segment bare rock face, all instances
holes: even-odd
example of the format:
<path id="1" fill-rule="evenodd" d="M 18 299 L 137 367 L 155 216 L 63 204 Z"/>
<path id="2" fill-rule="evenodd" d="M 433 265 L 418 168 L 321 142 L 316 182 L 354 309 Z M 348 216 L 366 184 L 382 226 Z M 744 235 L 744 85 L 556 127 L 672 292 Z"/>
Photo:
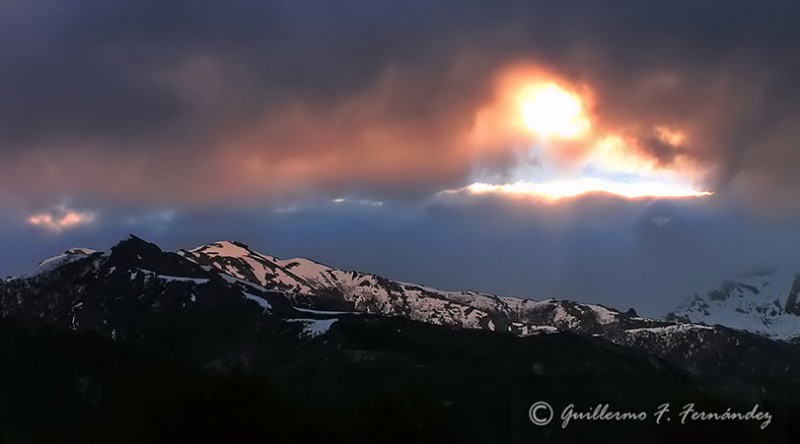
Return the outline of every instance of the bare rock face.
<path id="1" fill-rule="evenodd" d="M 798 301 L 798 294 L 800 294 L 800 274 L 795 276 L 792 287 L 787 298 L 785 309 L 786 312 L 795 315 L 800 316 L 800 301 Z"/>

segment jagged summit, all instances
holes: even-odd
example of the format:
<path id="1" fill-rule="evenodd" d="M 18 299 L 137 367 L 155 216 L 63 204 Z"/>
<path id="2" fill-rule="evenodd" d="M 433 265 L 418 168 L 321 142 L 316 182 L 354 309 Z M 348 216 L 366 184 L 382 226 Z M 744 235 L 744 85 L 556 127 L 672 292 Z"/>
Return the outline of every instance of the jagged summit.
<path id="1" fill-rule="evenodd" d="M 162 251 L 159 246 L 154 243 L 145 240 L 131 233 L 129 237 L 121 241 L 111 248 L 112 254 L 115 252 L 125 253 L 136 252 L 134 253 L 143 252 L 160 252 Z"/>

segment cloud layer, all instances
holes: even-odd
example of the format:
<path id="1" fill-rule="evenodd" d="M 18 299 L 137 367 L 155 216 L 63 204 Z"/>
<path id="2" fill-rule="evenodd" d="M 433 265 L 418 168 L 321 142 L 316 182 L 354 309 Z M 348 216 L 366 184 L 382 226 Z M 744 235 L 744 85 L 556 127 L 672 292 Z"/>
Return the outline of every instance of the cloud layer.
<path id="1" fill-rule="evenodd" d="M 794 20 L 800 8 L 795 3 L 713 2 L 679 1 L 655 5 L 626 0 L 603 6 L 593 2 L 461 1 L 380 3 L 355 1 L 335 5 L 325 2 L 174 1 L 87 1 L 78 6 L 64 0 L 47 0 L 36 4 L 15 0 L 0 5 L 0 35 L 5 43 L 0 53 L 0 189 L 42 206 L 57 193 L 105 200 L 206 205 L 232 200 L 260 200 L 355 191 L 375 198 L 419 196 L 465 185 L 476 167 L 475 151 L 468 144 L 479 111 L 496 99 L 492 82 L 503 69 L 518 63 L 531 64 L 592 91 L 596 125 L 611 134 L 625 134 L 635 148 L 661 165 L 671 165 L 678 155 L 706 168 L 705 185 L 736 200 L 773 203 L 776 211 L 800 207 L 797 176 L 800 105 L 799 31 Z M 688 143 L 676 151 L 653 131 L 660 125 L 682 129 Z M 513 147 L 502 147 L 493 159 L 483 159 L 489 167 L 507 168 Z"/>

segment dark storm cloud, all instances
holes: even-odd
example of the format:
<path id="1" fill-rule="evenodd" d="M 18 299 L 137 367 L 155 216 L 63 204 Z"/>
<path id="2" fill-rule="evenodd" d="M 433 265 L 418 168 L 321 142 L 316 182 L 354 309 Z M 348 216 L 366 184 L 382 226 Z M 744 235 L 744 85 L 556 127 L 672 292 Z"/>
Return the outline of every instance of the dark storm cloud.
<path id="1" fill-rule="evenodd" d="M 208 131 L 213 129 L 195 125 L 210 117 L 215 124 L 228 117 L 245 118 L 268 107 L 284 105 L 283 100 L 300 97 L 330 106 L 376 82 L 380 72 L 393 63 L 423 65 L 418 80 L 425 80 L 426 72 L 441 69 L 441 63 L 424 50 L 445 33 L 435 29 L 432 22 L 444 16 L 442 8 L 424 8 L 414 2 L 398 4 L 400 11 L 370 2 L 355 2 L 350 7 L 323 2 L 255 2 L 235 0 L 228 2 L 192 1 L 88 1 L 77 4 L 53 0 L 25 5 L 12 3 L 10 13 L 4 14 L 9 40 L 2 52 L 3 134 L 5 140 L 28 141 L 32 139 L 69 134 L 80 136 L 98 135 L 119 143 L 130 137 L 162 136 L 172 131 L 189 130 Z M 204 57 L 218 77 L 222 103 L 210 103 L 198 108 L 176 83 L 202 81 Z M 208 116 L 227 101 L 232 102 L 234 116 Z"/>
<path id="2" fill-rule="evenodd" d="M 472 125 L 476 110 L 490 98 L 490 79 L 505 64 L 528 60 L 577 83 L 584 82 L 594 90 L 599 127 L 639 135 L 643 151 L 667 165 L 680 153 L 710 169 L 709 187 L 722 192 L 733 183 L 732 198 L 773 196 L 780 207 L 795 208 L 800 180 L 789 165 L 798 157 L 796 121 L 800 115 L 799 6 L 794 2 L 731 1 L 615 2 L 456 1 L 350 2 L 300 1 L 117 1 L 11 0 L 0 4 L 0 158 L 4 167 L 0 187 L 29 199 L 45 199 L 55 191 L 75 195 L 92 195 L 110 200 L 197 202 L 284 197 L 298 191 L 355 192 L 379 195 L 419 196 L 463 184 L 475 165 L 461 138 Z M 690 144 L 678 151 L 650 136 L 655 125 L 685 128 Z"/>
<path id="3" fill-rule="evenodd" d="M 636 150 L 650 159 L 655 160 L 656 164 L 660 166 L 672 166 L 679 156 L 685 156 L 691 153 L 690 149 L 679 144 L 665 140 L 663 136 L 652 130 L 644 133 L 636 134 L 634 133 L 625 135 L 629 146 Z"/>

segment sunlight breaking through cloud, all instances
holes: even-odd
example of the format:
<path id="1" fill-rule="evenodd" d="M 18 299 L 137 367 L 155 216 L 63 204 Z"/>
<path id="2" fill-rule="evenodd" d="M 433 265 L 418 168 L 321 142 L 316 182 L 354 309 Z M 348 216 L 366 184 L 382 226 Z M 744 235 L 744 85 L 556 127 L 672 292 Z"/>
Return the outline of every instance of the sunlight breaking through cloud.
<path id="1" fill-rule="evenodd" d="M 684 186 L 655 182 L 621 182 L 592 178 L 580 178 L 578 179 L 536 183 L 534 182 L 520 181 L 513 183 L 497 185 L 477 182 L 462 188 L 444 191 L 445 194 L 460 194 L 464 193 L 473 195 L 490 194 L 539 197 L 548 200 L 556 200 L 575 197 L 592 193 L 603 193 L 631 199 L 648 198 L 690 198 L 708 196 L 714 193 Z"/>

